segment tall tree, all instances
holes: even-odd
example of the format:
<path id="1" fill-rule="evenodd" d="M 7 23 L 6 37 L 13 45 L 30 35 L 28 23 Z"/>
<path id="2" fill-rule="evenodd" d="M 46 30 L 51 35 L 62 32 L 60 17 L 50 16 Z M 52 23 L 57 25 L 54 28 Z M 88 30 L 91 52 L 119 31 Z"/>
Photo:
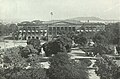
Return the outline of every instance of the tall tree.
<path id="1" fill-rule="evenodd" d="M 104 55 L 103 57 L 102 55 L 102 59 L 97 60 L 95 64 L 98 68 L 98 71 L 97 69 L 96 73 L 99 77 L 100 75 L 100 79 L 119 79 L 120 77 L 120 75 L 117 75 L 120 73 L 120 69 L 116 63 L 115 64 L 115 60 L 114 62 L 113 59 L 109 57 Z"/>
<path id="2" fill-rule="evenodd" d="M 86 43 L 87 45 L 87 40 L 85 32 L 84 34 L 82 33 L 77 35 L 76 35 L 74 39 L 75 43 L 80 45 L 81 46 L 85 46 Z"/>
<path id="3" fill-rule="evenodd" d="M 50 64 L 51 62 L 50 69 L 48 69 L 47 74 L 49 78 L 50 79 L 88 79 L 88 74 L 86 68 L 85 70 L 86 66 L 84 65 L 83 67 L 83 64 L 77 63 L 69 59 L 68 55 L 65 53 L 60 53 L 59 51 L 59 53 L 50 59 Z"/>
<path id="4" fill-rule="evenodd" d="M 47 56 L 51 56 L 53 54 L 57 54 L 57 52 L 70 52 L 71 51 L 72 43 L 71 39 L 70 39 L 65 36 L 62 36 L 54 40 L 50 41 L 46 43 L 42 46 L 44 51 L 45 51 L 46 55 Z"/>

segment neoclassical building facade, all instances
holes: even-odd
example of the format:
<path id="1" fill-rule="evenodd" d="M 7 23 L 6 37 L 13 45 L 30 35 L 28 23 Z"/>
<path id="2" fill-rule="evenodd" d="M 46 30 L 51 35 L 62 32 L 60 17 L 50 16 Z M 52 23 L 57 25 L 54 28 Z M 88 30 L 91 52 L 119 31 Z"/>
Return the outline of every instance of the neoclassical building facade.
<path id="1" fill-rule="evenodd" d="M 24 25 L 20 26 L 20 27 L 18 31 L 18 39 L 25 40 L 35 38 L 35 39 L 39 39 L 43 36 L 46 36 L 47 34 L 47 26 L 43 24 L 39 24 L 41 25 Z M 18 27 L 19 27 L 19 26 L 18 25 Z"/>
<path id="2" fill-rule="evenodd" d="M 18 24 L 19 30 L 18 28 L 17 34 L 18 32 L 18 39 L 26 40 L 29 39 L 33 38 L 38 39 L 40 39 L 45 36 L 49 37 L 58 36 L 60 35 L 60 32 L 76 32 L 74 33 L 86 32 L 88 33 L 101 31 L 105 30 L 105 26 L 107 26 L 103 23 L 93 23 L 85 22 L 85 23 L 77 21 L 56 21 L 52 22 L 43 22 L 40 24 Z"/>

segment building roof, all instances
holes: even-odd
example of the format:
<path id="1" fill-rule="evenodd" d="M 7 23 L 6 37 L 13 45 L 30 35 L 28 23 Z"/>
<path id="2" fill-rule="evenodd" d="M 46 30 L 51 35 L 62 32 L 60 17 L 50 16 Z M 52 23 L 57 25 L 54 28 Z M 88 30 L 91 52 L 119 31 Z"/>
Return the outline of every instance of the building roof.
<path id="1" fill-rule="evenodd" d="M 62 25 L 62 23 L 65 24 L 80 25 L 104 25 L 104 23 L 96 23 L 86 22 L 82 22 L 74 20 L 53 20 L 49 21 L 42 21 L 38 23 L 38 21 L 36 22 L 32 22 L 34 21 L 30 22 L 26 21 L 16 24 L 19 26 L 36 26 L 47 25 L 60 24 Z"/>
<path id="2" fill-rule="evenodd" d="M 88 23 L 90 22 L 86 22 L 82 24 L 85 25 L 106 25 L 103 23 L 98 23 L 100 22 L 96 23 L 90 23 L 92 22 Z"/>
<path id="3" fill-rule="evenodd" d="M 103 19 L 96 17 L 77 17 L 76 18 L 68 19 L 71 20 L 84 21 L 89 21 L 87 20 L 92 21 L 103 21 Z"/>

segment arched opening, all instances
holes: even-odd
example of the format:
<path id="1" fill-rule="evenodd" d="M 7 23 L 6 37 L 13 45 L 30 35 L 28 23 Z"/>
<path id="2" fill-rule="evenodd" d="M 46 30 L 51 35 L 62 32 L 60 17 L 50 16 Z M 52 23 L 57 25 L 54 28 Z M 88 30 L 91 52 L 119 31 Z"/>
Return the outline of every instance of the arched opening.
<path id="1" fill-rule="evenodd" d="M 32 40 L 33 39 L 36 37 L 32 36 Z"/>
<path id="2" fill-rule="evenodd" d="M 39 39 L 39 37 L 36 37 L 36 39 Z"/>
<path id="3" fill-rule="evenodd" d="M 28 35 L 28 39 L 31 39 L 30 35 L 29 37 Z"/>

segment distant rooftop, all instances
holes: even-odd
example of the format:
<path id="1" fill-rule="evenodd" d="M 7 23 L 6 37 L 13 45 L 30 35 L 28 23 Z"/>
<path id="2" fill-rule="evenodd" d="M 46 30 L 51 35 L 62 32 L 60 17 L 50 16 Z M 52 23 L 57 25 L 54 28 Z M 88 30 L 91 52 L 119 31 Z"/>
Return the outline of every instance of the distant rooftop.
<path id="1" fill-rule="evenodd" d="M 68 20 L 72 20 L 83 21 L 91 20 L 94 21 L 103 21 L 103 19 L 96 17 L 75 17 L 77 18 L 72 18 Z"/>
<path id="2" fill-rule="evenodd" d="M 28 21 L 24 21 L 20 23 L 18 23 L 19 26 L 23 25 L 27 26 L 25 25 L 32 25 L 30 26 L 35 25 L 33 26 L 37 25 L 35 26 L 41 25 L 54 24 L 64 22 L 64 23 L 75 24 L 104 24 L 108 21 L 108 23 L 119 22 L 120 22 L 119 20 L 105 20 L 97 17 L 75 17 L 77 18 L 73 18 L 64 20 L 57 20 L 43 21 L 38 20 Z"/>
<path id="3" fill-rule="evenodd" d="M 75 24 L 75 25 L 78 24 L 88 25 L 91 24 L 96 25 L 103 24 L 104 26 L 104 23 L 97 23 L 99 22 L 96 23 L 92 22 L 94 23 L 90 22 L 83 22 L 75 20 L 53 20 L 49 21 L 40 21 L 38 22 L 39 21 L 35 22 L 31 21 L 33 22 L 26 21 L 16 24 L 19 26 L 23 25 L 26 26 L 31 25 L 29 26 L 34 26 L 45 25 L 49 25 L 53 24 L 62 23 Z"/>
<path id="4" fill-rule="evenodd" d="M 87 20 L 92 21 L 119 21 L 120 23 L 120 20 L 118 20 L 110 19 L 112 20 L 108 19 L 102 19 L 98 17 L 77 17 L 75 18 L 68 19 L 66 20 L 71 20 L 84 21 L 89 21 Z"/>

